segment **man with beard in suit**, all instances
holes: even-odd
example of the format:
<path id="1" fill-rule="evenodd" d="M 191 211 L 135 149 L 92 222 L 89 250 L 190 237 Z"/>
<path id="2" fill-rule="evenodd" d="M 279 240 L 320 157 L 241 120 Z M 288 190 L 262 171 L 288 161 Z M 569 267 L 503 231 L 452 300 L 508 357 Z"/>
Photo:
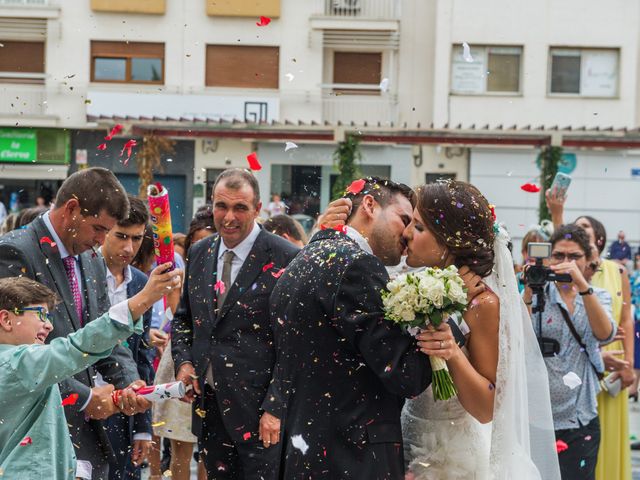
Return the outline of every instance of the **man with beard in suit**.
<path id="1" fill-rule="evenodd" d="M 255 222 L 262 208 L 257 180 L 250 172 L 242 169 L 228 169 L 218 176 L 212 194 L 214 224 L 218 234 L 199 241 L 189 250 L 182 301 L 172 324 L 172 352 L 176 368 L 176 378 L 193 387 L 188 399 L 195 402 L 192 429 L 199 441 L 199 448 L 210 479 L 276 479 L 280 451 L 266 448 L 266 441 L 260 441 L 262 431 L 279 430 L 279 420 L 260 410 L 270 383 L 275 356 L 269 313 L 269 297 L 277 280 L 298 251 L 291 243 L 263 229 Z"/>
<path id="2" fill-rule="evenodd" d="M 66 336 L 107 312 L 110 307 L 104 263 L 92 249 L 103 242 L 107 233 L 117 222 L 128 218 L 129 204 L 125 190 L 110 170 L 95 167 L 79 171 L 67 178 L 58 191 L 53 208 L 22 229 L 10 232 L 0 238 L 0 277 L 25 276 L 44 284 L 55 292 L 63 301 L 52 310 L 54 330 L 47 340 Z M 109 356 L 71 378 L 60 383 L 62 398 L 77 394 L 77 401 L 64 409 L 78 460 L 76 478 L 99 480 L 108 480 L 108 461 L 117 461 L 102 421 L 118 411 L 130 416 L 148 409 L 152 405 L 142 397 L 137 397 L 129 387 L 143 387 L 130 351 L 119 344 Z M 114 388 L 126 390 L 120 409 L 110 398 Z M 99 387 L 93 380 L 100 378 Z"/>
<path id="3" fill-rule="evenodd" d="M 384 319 L 381 293 L 389 279 L 384 265 L 397 265 L 405 248 L 402 233 L 412 218 L 415 196 L 410 187 L 387 180 L 368 178 L 361 192 L 351 197 L 353 206 L 345 232 L 328 228 L 319 232 L 288 267 L 273 291 L 271 311 L 277 356 L 273 379 L 262 409 L 281 420 L 284 426 L 281 438 L 283 452 L 280 479 L 405 479 L 400 414 L 405 398 L 416 396 L 428 387 L 431 381 L 429 358 L 418 351 L 415 340 L 395 324 Z"/>

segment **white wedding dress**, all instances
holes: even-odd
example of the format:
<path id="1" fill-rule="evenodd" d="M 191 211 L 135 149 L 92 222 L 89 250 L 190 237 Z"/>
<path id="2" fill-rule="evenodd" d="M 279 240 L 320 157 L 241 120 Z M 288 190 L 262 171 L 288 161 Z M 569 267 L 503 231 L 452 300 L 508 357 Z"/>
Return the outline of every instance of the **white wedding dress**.
<path id="1" fill-rule="evenodd" d="M 456 397 L 443 401 L 434 401 L 431 386 L 419 396 L 406 402 L 401 416 L 405 454 L 405 461 L 408 465 L 408 470 L 414 473 L 416 480 L 449 480 L 454 479 L 489 480 L 489 463 L 491 440 L 491 425 L 480 423 L 465 410 Z M 464 354 L 468 355 L 467 350 L 463 347 Z"/>
<path id="2" fill-rule="evenodd" d="M 407 401 L 402 416 L 406 460 L 418 480 L 560 480 L 550 400 L 547 372 L 532 326 L 529 314 L 518 292 L 511 254 L 507 247 L 509 238 L 504 228 L 499 227 L 494 244 L 495 262 L 493 272 L 483 281 L 500 299 L 499 355 L 497 368 L 493 420 L 490 424 L 482 425 L 464 410 L 457 398 L 434 402 L 431 387 L 414 399 Z M 465 335 L 468 331 L 464 323 L 461 329 Z"/>

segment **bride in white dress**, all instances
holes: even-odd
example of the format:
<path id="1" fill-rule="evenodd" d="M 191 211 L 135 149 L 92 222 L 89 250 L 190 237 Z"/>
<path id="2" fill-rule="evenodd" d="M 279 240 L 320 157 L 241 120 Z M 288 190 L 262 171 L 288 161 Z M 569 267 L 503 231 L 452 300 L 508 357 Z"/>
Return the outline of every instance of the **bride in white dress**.
<path id="1" fill-rule="evenodd" d="M 441 357 L 446 360 L 459 395 L 447 401 L 434 401 L 431 388 L 416 398 L 406 402 L 402 417 L 405 456 L 408 466 L 407 478 L 418 480 L 560 479 L 556 450 L 546 369 L 524 304 L 519 296 L 506 231 L 494 226 L 493 213 L 487 201 L 475 187 L 463 182 L 450 181 L 422 186 L 418 191 L 418 204 L 412 221 L 405 232 L 408 243 L 407 263 L 410 267 L 466 265 L 483 279 L 487 289 L 473 298 L 459 326 L 466 339 L 464 347 L 457 346 L 448 324 L 444 324 L 437 330 L 430 328 L 417 336 L 423 353 Z"/>

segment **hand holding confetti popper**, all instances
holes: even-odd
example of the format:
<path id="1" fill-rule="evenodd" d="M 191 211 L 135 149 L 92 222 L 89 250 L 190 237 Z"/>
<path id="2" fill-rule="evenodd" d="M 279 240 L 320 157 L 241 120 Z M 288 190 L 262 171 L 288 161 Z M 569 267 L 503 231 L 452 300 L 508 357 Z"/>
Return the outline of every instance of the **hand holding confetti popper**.
<path id="1" fill-rule="evenodd" d="M 182 381 L 177 381 L 164 384 L 145 386 L 135 391 L 136 395 L 141 396 L 151 402 L 153 402 L 170 399 L 180 399 L 184 397 L 186 393 L 185 387 Z M 112 393 L 112 400 L 115 405 L 119 405 L 123 390 L 114 390 Z"/>

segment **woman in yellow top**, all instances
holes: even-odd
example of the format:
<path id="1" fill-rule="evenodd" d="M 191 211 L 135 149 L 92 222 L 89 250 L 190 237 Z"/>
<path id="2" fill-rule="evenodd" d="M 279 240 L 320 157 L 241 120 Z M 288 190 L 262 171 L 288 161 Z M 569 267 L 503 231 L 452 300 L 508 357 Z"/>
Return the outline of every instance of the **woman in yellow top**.
<path id="1" fill-rule="evenodd" d="M 601 439 L 596 471 L 596 480 L 631 480 L 631 462 L 629 438 L 628 388 L 634 381 L 635 375 L 633 368 L 634 354 L 634 327 L 631 312 L 631 301 L 629 277 L 625 268 L 616 262 L 595 256 L 596 261 L 592 262 L 594 273 L 591 282 L 594 287 L 599 287 L 608 291 L 612 298 L 612 307 L 613 317 L 619 327 L 619 334 L 622 338 L 600 348 L 608 375 L 621 378 L 623 390 L 614 398 L 605 391 L 601 391 L 598 396 L 598 411 L 601 424 Z M 582 216 L 574 222 L 587 231 L 597 252 L 601 254 L 606 245 L 606 232 L 602 223 L 592 217 Z M 563 224 L 563 207 L 566 199 L 547 191 L 547 203 L 555 226 Z"/>

